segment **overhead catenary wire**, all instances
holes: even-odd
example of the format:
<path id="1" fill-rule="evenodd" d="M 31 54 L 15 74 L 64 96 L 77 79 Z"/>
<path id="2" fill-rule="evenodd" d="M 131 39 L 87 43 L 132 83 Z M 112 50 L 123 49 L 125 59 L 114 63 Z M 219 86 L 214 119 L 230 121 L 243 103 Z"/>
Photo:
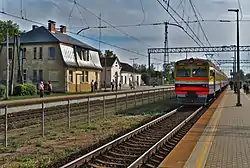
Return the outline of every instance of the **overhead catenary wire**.
<path id="1" fill-rule="evenodd" d="M 126 28 L 129 27 L 133 27 L 150 26 L 158 26 L 163 25 L 166 23 L 164 22 L 156 22 L 154 23 L 135 24 L 121 25 L 116 25 L 116 27 Z M 201 22 L 207 22 L 224 23 L 232 23 L 237 21 L 235 20 L 197 20 L 199 21 L 195 20 L 191 20 L 189 21 L 185 21 L 190 24 L 197 23 L 198 21 Z M 91 26 L 87 27 L 79 26 L 75 26 L 72 28 L 87 28 L 91 29 L 94 28 L 92 29 L 99 28 L 114 28 L 110 26 L 100 26 L 102 27 L 96 26 Z M 250 20 L 241 20 L 241 22 L 250 22 Z M 173 24 L 172 22 L 168 22 L 168 23 Z M 179 23 L 185 23 L 180 21 Z"/>
<path id="2" fill-rule="evenodd" d="M 75 6 L 75 2 L 72 6 L 71 10 L 68 17 L 68 22 L 70 28 L 70 19 L 72 16 L 72 14 L 76 5 Z"/>
<path id="3" fill-rule="evenodd" d="M 0 11 L 0 15 L 1 14 L 12 17 L 18 19 L 23 20 L 28 22 L 37 24 L 42 26 L 46 26 L 48 25 L 40 22 L 25 18 L 23 18 L 19 16 L 12 14 L 7 13 L 2 11 Z M 143 53 L 138 52 L 128 49 L 112 44 L 109 43 L 104 41 L 100 41 L 101 43 L 117 48 L 131 53 L 139 55 L 139 56 L 148 57 L 146 54 L 141 54 Z M 79 36 L 81 36 L 94 41 L 99 42 L 99 40 L 95 39 L 94 38 L 83 35 L 80 35 L 74 32 L 68 32 Z M 163 60 L 158 59 L 154 59 L 156 60 L 161 61 Z"/>
<path id="4" fill-rule="evenodd" d="M 93 15 L 94 16 L 99 19 L 100 19 L 107 24 L 121 33 L 136 41 L 140 43 L 148 46 L 149 47 L 153 47 L 151 46 L 150 45 L 145 43 L 142 41 L 132 36 L 120 29 L 115 26 L 109 22 L 105 20 L 102 18 L 101 18 L 93 12 L 77 2 L 76 1 L 76 5 L 80 6 L 82 8 Z"/>
<path id="5" fill-rule="evenodd" d="M 197 9 L 195 5 L 195 4 L 192 3 L 194 8 L 194 10 L 195 8 L 198 14 L 202 20 L 199 21 L 205 21 L 201 14 L 200 13 Z"/>
<path id="6" fill-rule="evenodd" d="M 189 0 L 191 7 L 197 20 L 202 32 L 203 33 L 205 38 L 211 48 L 211 44 L 202 26 L 200 21 L 199 20 L 198 16 L 197 15 L 198 11 L 197 13 L 195 12 L 199 10 L 195 10 L 195 7 L 193 3 L 192 4 L 192 0 Z M 212 59 L 215 61 L 216 61 L 214 57 L 212 55 Z M 214 52 L 215 54 L 220 55 L 218 53 Z M 201 15 L 200 13 L 200 17 L 203 19 Z"/>
<path id="7" fill-rule="evenodd" d="M 81 16 L 82 20 L 84 20 L 85 24 L 89 27 L 87 20 L 83 17 L 83 15 L 78 6 L 76 6 L 77 9 Z"/>
<path id="8" fill-rule="evenodd" d="M 145 11 L 143 5 L 142 0 L 138 0 L 140 1 L 141 8 L 143 13 L 143 19 L 141 23 L 142 25 L 144 23 L 145 19 Z"/>
<path id="9" fill-rule="evenodd" d="M 243 19 L 243 13 L 241 5 L 240 0 L 237 0 L 238 2 L 239 7 L 241 15 L 240 21 L 241 20 Z"/>
<path id="10" fill-rule="evenodd" d="M 159 1 L 161 0 L 157 0 L 160 5 L 164 8 L 173 19 L 176 23 L 177 25 L 181 26 L 179 23 L 173 16 L 169 11 L 167 11 L 166 7 Z M 182 29 L 194 42 L 200 46 L 201 46 L 188 32 L 184 29 Z M 169 6 L 170 8 L 172 7 L 170 6 Z M 202 41 L 201 43 L 203 44 Z"/>
<path id="11" fill-rule="evenodd" d="M 203 33 L 205 38 L 209 45 L 210 47 L 211 45 L 210 41 L 209 41 L 207 36 L 200 22 L 196 12 L 194 6 L 192 2 L 192 0 L 189 0 L 191 7 L 197 20 L 202 32 Z"/>
<path id="12" fill-rule="evenodd" d="M 169 8 L 183 21 L 191 31 L 197 39 L 202 45 L 203 47 L 204 45 L 199 38 L 194 32 L 192 29 L 184 19 L 170 6 L 172 5 L 169 5 Z M 166 10 L 169 15 L 174 19 L 177 24 L 179 24 L 179 22 L 174 18 L 170 12 Z M 157 0 L 161 5 L 164 9 L 166 9 L 164 5 L 159 1 L 161 0 Z M 197 41 L 196 42 L 198 45 Z M 199 45 L 200 47 L 200 44 Z"/>

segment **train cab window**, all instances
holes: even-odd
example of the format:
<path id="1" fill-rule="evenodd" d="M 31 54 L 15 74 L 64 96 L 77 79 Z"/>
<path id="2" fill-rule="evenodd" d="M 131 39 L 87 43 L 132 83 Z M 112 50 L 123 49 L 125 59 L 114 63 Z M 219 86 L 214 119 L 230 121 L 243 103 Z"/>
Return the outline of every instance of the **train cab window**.
<path id="1" fill-rule="evenodd" d="M 176 77 L 190 77 L 190 69 L 180 68 L 178 68 L 176 72 Z"/>
<path id="2" fill-rule="evenodd" d="M 192 76 L 195 77 L 208 77 L 208 72 L 206 68 L 194 68 L 192 71 Z"/>
<path id="3" fill-rule="evenodd" d="M 215 72 L 212 70 L 210 70 L 210 76 L 215 76 Z"/>

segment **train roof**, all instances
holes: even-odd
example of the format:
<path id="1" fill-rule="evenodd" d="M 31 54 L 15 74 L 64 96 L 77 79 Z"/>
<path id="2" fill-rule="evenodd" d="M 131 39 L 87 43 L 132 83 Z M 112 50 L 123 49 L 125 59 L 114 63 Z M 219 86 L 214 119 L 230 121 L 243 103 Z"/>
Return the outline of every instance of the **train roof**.
<path id="1" fill-rule="evenodd" d="M 192 60 L 194 62 L 207 63 L 211 66 L 213 67 L 217 70 L 224 74 L 226 76 L 227 76 L 220 68 L 211 61 L 207 59 L 195 58 L 188 58 L 190 59 L 185 59 L 179 60 L 175 63 L 177 64 L 178 63 L 188 63 Z"/>

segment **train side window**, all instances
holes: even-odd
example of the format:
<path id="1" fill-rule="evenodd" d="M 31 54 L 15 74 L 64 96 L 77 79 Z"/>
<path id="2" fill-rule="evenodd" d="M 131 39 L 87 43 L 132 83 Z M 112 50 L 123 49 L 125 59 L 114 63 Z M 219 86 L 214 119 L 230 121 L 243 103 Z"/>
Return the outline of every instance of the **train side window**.
<path id="1" fill-rule="evenodd" d="M 212 70 L 210 70 L 210 76 L 215 76 L 215 72 Z"/>

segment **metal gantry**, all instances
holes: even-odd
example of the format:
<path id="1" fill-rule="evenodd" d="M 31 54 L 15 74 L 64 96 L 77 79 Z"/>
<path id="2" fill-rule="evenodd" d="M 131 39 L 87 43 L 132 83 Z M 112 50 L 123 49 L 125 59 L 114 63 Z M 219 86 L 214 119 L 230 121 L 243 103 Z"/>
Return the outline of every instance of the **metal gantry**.
<path id="1" fill-rule="evenodd" d="M 148 51 L 149 54 L 154 53 L 187 53 L 207 52 L 233 52 L 237 49 L 236 46 L 228 45 L 230 46 L 221 46 L 203 47 L 185 47 L 167 48 L 149 48 Z M 241 46 L 239 47 L 240 51 L 250 51 L 250 46 Z"/>
<path id="2" fill-rule="evenodd" d="M 220 64 L 233 64 L 234 62 L 234 60 L 216 60 L 216 62 L 218 62 Z M 250 60 L 240 60 L 240 63 L 243 64 L 250 64 Z"/>

